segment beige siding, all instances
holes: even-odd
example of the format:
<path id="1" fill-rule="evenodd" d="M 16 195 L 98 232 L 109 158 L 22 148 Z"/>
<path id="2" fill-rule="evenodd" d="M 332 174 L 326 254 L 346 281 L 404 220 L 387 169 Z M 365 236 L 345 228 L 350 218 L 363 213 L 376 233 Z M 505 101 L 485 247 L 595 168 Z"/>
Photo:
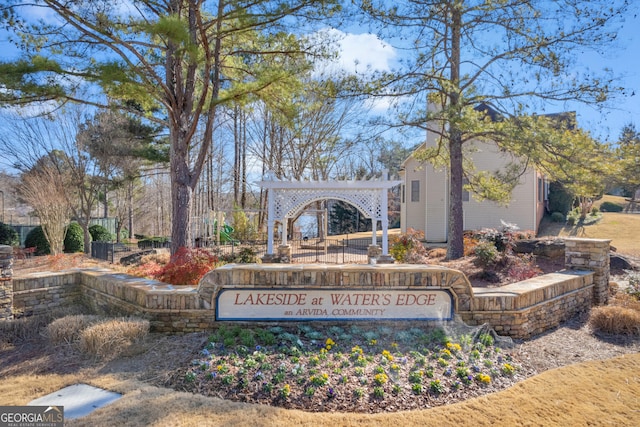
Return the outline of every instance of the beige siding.
<path id="1" fill-rule="evenodd" d="M 411 158 L 405 162 L 404 194 L 402 198 L 403 202 L 401 206 L 402 214 L 401 228 L 404 233 L 409 227 L 418 230 L 424 230 L 426 222 L 425 215 L 425 199 L 426 177 L 423 169 L 421 169 L 419 164 L 415 159 Z M 418 181 L 419 190 L 417 195 L 418 201 L 412 201 L 412 182 Z"/>
<path id="2" fill-rule="evenodd" d="M 443 170 L 436 170 L 430 165 L 425 166 L 427 178 L 426 214 L 427 226 L 425 236 L 427 242 L 447 242 L 448 202 L 448 174 Z"/>
<path id="3" fill-rule="evenodd" d="M 537 180 L 537 173 L 530 167 L 521 178 L 519 184 L 514 188 L 510 203 L 506 207 L 490 201 L 479 202 L 471 195 L 470 200 L 464 203 L 464 229 L 471 230 L 486 228 L 500 228 L 503 221 L 517 225 L 522 230 L 536 230 L 538 225 Z M 512 156 L 499 150 L 494 143 L 474 143 L 477 151 L 472 154 L 475 166 L 478 171 L 494 171 L 502 168 L 513 160 Z"/>
<path id="4" fill-rule="evenodd" d="M 448 201 L 448 176 L 444 170 L 436 170 L 429 164 L 422 164 L 410 157 L 404 163 L 404 195 L 401 207 L 401 226 L 403 233 L 409 228 L 424 230 L 427 242 L 447 242 Z M 501 228 L 502 221 L 516 225 L 522 230 L 531 230 L 536 232 L 544 213 L 546 195 L 542 176 L 531 168 L 521 176 L 519 185 L 515 186 L 509 206 L 505 206 L 489 201 L 479 202 L 471 196 L 464 204 L 464 230 L 472 230 L 487 228 Z M 495 144 L 475 142 L 475 151 L 472 156 L 477 170 L 492 171 L 502 168 L 514 159 L 508 154 L 500 151 Z M 418 201 L 411 201 L 412 181 L 419 181 Z M 539 184 L 543 185 L 541 193 L 537 193 Z M 429 146 L 434 141 L 427 141 Z"/>

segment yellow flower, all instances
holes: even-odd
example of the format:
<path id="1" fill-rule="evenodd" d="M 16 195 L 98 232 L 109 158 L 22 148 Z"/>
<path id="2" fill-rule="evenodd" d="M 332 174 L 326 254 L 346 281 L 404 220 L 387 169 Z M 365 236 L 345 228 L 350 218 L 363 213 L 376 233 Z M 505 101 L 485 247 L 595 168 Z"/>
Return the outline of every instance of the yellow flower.
<path id="1" fill-rule="evenodd" d="M 448 342 L 446 345 L 446 346 L 449 350 L 456 351 L 461 351 L 461 347 L 460 344 Z"/>
<path id="2" fill-rule="evenodd" d="M 363 353 L 362 347 L 356 346 L 351 349 L 351 354 L 354 355 L 362 355 Z"/>
<path id="3" fill-rule="evenodd" d="M 388 377 L 387 375 L 383 373 L 379 373 L 374 376 L 374 382 L 378 385 L 382 385 L 388 382 Z"/>
<path id="4" fill-rule="evenodd" d="M 476 380 L 482 384 L 485 385 L 487 385 L 491 383 L 491 377 L 488 375 L 480 373 L 476 376 Z"/>
<path id="5" fill-rule="evenodd" d="M 442 358 L 446 359 L 450 359 L 452 356 L 452 354 L 450 350 L 448 349 L 442 349 L 440 353 Z"/>

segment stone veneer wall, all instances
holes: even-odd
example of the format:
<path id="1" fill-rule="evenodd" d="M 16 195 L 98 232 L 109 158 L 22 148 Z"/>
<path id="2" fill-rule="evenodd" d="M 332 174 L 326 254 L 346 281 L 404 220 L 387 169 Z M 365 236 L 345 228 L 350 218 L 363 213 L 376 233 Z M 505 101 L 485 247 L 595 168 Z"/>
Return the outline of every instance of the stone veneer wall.
<path id="1" fill-rule="evenodd" d="M 192 332 L 210 329 L 215 326 L 215 296 L 223 286 L 263 287 L 269 286 L 321 288 L 325 286 L 335 286 L 372 288 L 385 287 L 399 288 L 432 287 L 448 289 L 453 293 L 455 313 L 467 323 L 473 325 L 488 323 L 500 334 L 518 338 L 527 338 L 555 327 L 578 312 L 587 311 L 605 286 L 603 280 L 609 273 L 608 256 L 603 259 L 602 254 L 608 254 L 608 242 L 589 239 L 569 239 L 578 243 L 569 247 L 567 259 L 596 271 L 573 270 L 578 265 L 571 265 L 572 270 L 549 274 L 498 288 L 472 288 L 464 275 L 458 271 L 434 266 L 400 264 L 396 265 L 311 265 L 271 264 L 227 265 L 207 273 L 198 287 L 179 287 L 99 269 L 52 273 L 13 279 L 13 309 L 28 314 L 38 314 L 62 305 L 80 302 L 98 313 L 140 316 L 150 320 L 153 330 L 161 332 Z"/>
<path id="2" fill-rule="evenodd" d="M 602 305 L 607 304 L 609 296 L 610 256 L 610 244 L 611 240 L 603 239 L 567 238 L 565 241 L 565 268 L 572 270 L 589 270 L 594 272 L 594 276 L 593 305 Z"/>
<path id="3" fill-rule="evenodd" d="M 13 306 L 13 285 L 12 281 L 9 277 L 8 279 L 0 279 L 0 320 L 7 319 L 11 319 L 13 316 L 12 310 Z"/>
<path id="4" fill-rule="evenodd" d="M 500 335 L 506 335 L 515 338 L 526 339 L 553 328 L 577 314 L 589 310 L 591 306 L 593 287 L 593 273 L 589 271 L 565 271 L 537 277 L 497 288 L 474 288 L 475 293 L 470 311 L 457 313 L 467 325 L 481 325 L 487 323 Z"/>
<path id="5" fill-rule="evenodd" d="M 215 324 L 215 319 L 212 312 L 204 308 L 194 287 L 182 286 L 178 287 L 153 280 L 144 279 L 123 274 L 115 274 L 109 271 L 93 270 L 82 274 L 81 286 L 83 295 L 82 302 L 97 313 L 101 314 L 138 316 L 149 320 L 152 330 L 159 332 L 188 333 L 212 329 Z"/>
<path id="6" fill-rule="evenodd" d="M 215 326 L 214 296 L 225 285 L 304 287 L 343 286 L 353 288 L 374 288 L 386 286 L 397 288 L 433 287 L 450 289 L 454 297 L 455 312 L 465 322 L 472 325 L 488 323 L 500 334 L 518 338 L 527 338 L 552 328 L 580 311 L 588 310 L 591 304 L 593 272 L 569 271 L 542 276 L 499 288 L 472 288 L 464 275 L 457 271 L 437 267 L 402 265 L 349 265 L 341 266 L 301 265 L 297 266 L 272 264 L 268 266 L 256 265 L 226 266 L 212 271 L 202 280 L 198 289 L 190 287 L 176 287 L 156 281 L 137 278 L 104 270 L 93 270 L 55 273 L 37 278 L 15 279 L 17 308 L 26 313 L 37 314 L 49 309 L 73 302 L 80 302 L 98 313 L 114 315 L 134 315 L 149 319 L 154 331 L 183 333 L 207 330 Z"/>
<path id="7" fill-rule="evenodd" d="M 49 273 L 43 273 L 35 274 L 28 278 L 13 278 L 13 312 L 22 316 L 36 315 L 43 314 L 53 309 L 59 308 L 79 302 L 80 294 L 80 273 L 77 272 L 63 274 Z"/>

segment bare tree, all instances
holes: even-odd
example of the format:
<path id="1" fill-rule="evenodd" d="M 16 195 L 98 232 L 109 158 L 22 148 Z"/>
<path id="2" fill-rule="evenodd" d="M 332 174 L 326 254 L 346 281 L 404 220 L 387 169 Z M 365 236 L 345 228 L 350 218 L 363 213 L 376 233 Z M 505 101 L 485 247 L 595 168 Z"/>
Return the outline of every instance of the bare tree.
<path id="1" fill-rule="evenodd" d="M 102 183 L 99 177 L 98 165 L 93 161 L 84 144 L 77 138 L 79 130 L 86 116 L 84 109 L 77 106 L 72 106 L 59 110 L 45 117 L 20 118 L 16 116 L 9 126 L 0 133 L 0 144 L 6 155 L 13 158 L 15 166 L 23 172 L 31 170 L 41 163 L 43 157 L 49 157 L 51 167 L 57 168 L 60 176 L 66 177 L 64 182 L 67 187 L 65 193 L 66 203 L 72 214 L 84 231 L 84 249 L 87 254 L 90 250 L 90 234 L 88 230 L 93 211 L 97 204 Z"/>
<path id="2" fill-rule="evenodd" d="M 18 190 L 21 197 L 30 204 L 40 219 L 43 232 L 50 246 L 51 255 L 56 255 L 63 252 L 66 229 L 70 221 L 71 210 L 67 201 L 68 197 L 66 193 L 69 176 L 64 176 L 56 166 L 52 164 L 49 158 L 45 157 L 31 170 L 22 174 L 21 181 Z"/>

